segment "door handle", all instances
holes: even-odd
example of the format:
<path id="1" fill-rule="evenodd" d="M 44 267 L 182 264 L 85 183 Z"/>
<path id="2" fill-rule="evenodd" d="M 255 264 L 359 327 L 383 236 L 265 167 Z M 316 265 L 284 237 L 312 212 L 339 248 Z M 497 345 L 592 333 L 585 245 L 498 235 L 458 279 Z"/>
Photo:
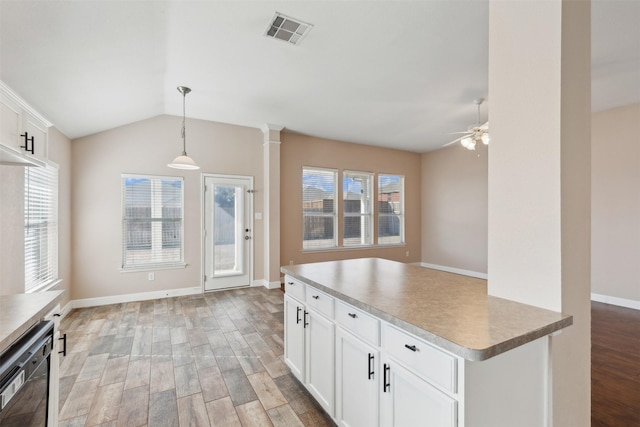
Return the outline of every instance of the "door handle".
<path id="1" fill-rule="evenodd" d="M 310 324 L 307 321 L 307 316 L 309 313 L 305 310 L 304 309 L 303 318 L 303 327 L 305 328 Z"/>
<path id="2" fill-rule="evenodd" d="M 383 374 L 383 392 L 385 392 L 390 391 L 390 367 L 389 365 L 385 363 L 384 365 Z"/>
<path id="3" fill-rule="evenodd" d="M 300 320 L 301 320 L 299 315 L 301 310 L 301 308 L 299 307 L 297 307 L 296 324 L 299 324 Z"/>
<path id="4" fill-rule="evenodd" d="M 249 236 L 244 236 L 244 239 L 247 240 L 248 240 L 252 238 Z"/>
<path id="5" fill-rule="evenodd" d="M 373 378 L 374 374 L 373 363 L 372 363 L 374 360 L 374 355 L 370 353 L 368 355 L 368 378 L 369 380 Z"/>

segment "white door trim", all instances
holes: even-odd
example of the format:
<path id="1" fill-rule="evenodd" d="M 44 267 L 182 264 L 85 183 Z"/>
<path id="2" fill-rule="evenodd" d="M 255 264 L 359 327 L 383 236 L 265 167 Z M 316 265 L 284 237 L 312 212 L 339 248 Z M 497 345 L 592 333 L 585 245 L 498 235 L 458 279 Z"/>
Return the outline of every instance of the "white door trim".
<path id="1" fill-rule="evenodd" d="M 201 176 L 201 239 L 201 286 L 202 292 L 210 292 L 205 289 L 206 259 L 206 240 L 205 236 L 206 222 L 206 196 L 205 191 L 207 178 L 222 179 L 246 179 L 250 181 L 250 190 L 252 195 L 254 188 L 254 176 L 223 174 L 202 173 Z M 255 235 L 254 230 L 253 202 L 255 202 L 251 196 L 251 202 L 246 212 L 250 226 L 252 239 L 250 239 L 249 258 L 247 267 L 249 270 L 249 286 L 253 286 L 254 280 L 254 239 Z"/>

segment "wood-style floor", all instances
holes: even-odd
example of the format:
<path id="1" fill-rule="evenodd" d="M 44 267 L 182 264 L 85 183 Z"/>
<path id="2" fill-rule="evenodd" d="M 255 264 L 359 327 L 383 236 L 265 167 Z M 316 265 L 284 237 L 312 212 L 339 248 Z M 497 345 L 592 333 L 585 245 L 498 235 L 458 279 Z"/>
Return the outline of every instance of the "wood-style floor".
<path id="1" fill-rule="evenodd" d="M 179 297 L 74 310 L 62 320 L 61 331 L 68 336 L 68 354 L 60 362 L 60 426 L 211 426 L 332 426 L 332 422 L 294 378 L 283 361 L 283 295 L 281 291 L 261 288 L 247 288 L 185 297 Z"/>
<path id="2" fill-rule="evenodd" d="M 68 354 L 60 361 L 60 426 L 257 426 L 333 426 L 332 422 L 294 378 L 283 362 L 283 295 L 280 290 L 251 288 L 75 310 L 62 320 L 61 331 L 68 335 Z M 613 427 L 640 426 L 640 311 L 593 302 L 592 310 L 592 427 Z"/>
<path id="3" fill-rule="evenodd" d="M 592 351 L 591 355 L 592 363 L 591 376 L 592 392 L 592 427 L 635 427 L 640 426 L 640 311 L 596 302 L 592 302 Z"/>

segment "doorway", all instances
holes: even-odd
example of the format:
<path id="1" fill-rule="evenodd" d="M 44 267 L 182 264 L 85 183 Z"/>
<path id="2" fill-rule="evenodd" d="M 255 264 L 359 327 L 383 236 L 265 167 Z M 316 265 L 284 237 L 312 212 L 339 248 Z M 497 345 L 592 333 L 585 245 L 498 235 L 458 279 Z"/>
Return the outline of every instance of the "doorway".
<path id="1" fill-rule="evenodd" d="M 224 175 L 204 175 L 204 263 L 204 291 L 250 286 L 252 278 L 252 256 L 253 250 L 252 239 L 253 177 Z"/>

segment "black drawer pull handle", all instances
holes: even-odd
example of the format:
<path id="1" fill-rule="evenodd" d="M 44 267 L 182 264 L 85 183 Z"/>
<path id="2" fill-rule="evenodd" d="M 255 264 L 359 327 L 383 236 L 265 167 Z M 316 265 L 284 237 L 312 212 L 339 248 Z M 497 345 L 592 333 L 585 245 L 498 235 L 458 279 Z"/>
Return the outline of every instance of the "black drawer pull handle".
<path id="1" fill-rule="evenodd" d="M 382 366 L 384 366 L 383 373 L 383 392 L 391 391 L 390 390 L 390 366 L 386 363 Z"/>
<path id="2" fill-rule="evenodd" d="M 58 351 L 58 353 L 64 355 L 62 356 L 66 356 L 67 350 L 67 335 L 66 333 L 61 337 L 57 339 L 63 341 L 63 349 L 62 351 Z"/>
<path id="3" fill-rule="evenodd" d="M 357 319 L 357 315 L 354 313 L 348 313 L 349 316 L 355 319 L 356 317 Z"/>
<path id="4" fill-rule="evenodd" d="M 369 380 L 373 379 L 374 375 L 373 363 L 372 363 L 374 360 L 374 355 L 370 353 L 368 355 L 368 378 Z"/>
<path id="5" fill-rule="evenodd" d="M 290 285 L 295 285 L 295 283 L 293 282 L 286 282 Z"/>
<path id="6" fill-rule="evenodd" d="M 318 295 L 315 295 L 311 297 L 315 299 L 318 300 L 319 298 L 319 296 Z"/>
<path id="7" fill-rule="evenodd" d="M 415 345 L 411 345 L 405 344 L 405 348 L 406 348 L 414 352 L 420 351 L 419 350 Z"/>
<path id="8" fill-rule="evenodd" d="M 297 309 L 296 320 L 296 324 L 299 324 L 301 319 L 300 318 L 299 314 L 300 314 L 301 309 L 300 307 L 296 307 Z"/>

